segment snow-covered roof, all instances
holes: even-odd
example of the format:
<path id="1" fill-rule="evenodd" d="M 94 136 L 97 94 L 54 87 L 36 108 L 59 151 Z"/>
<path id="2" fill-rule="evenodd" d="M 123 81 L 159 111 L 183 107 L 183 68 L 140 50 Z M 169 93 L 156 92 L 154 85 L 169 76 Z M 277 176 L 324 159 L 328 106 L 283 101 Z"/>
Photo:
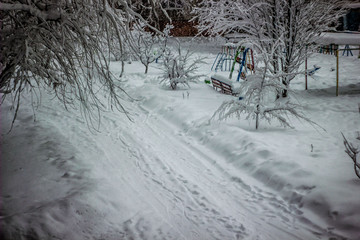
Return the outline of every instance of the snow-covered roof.
<path id="1" fill-rule="evenodd" d="M 316 42 L 318 43 L 325 44 L 329 44 L 348 45 L 360 45 L 360 32 L 326 32 L 321 34 L 321 38 Z"/>
<path id="2" fill-rule="evenodd" d="M 353 9 L 358 8 L 360 8 L 360 3 L 351 3 L 347 5 L 349 6 L 348 7 Z"/>

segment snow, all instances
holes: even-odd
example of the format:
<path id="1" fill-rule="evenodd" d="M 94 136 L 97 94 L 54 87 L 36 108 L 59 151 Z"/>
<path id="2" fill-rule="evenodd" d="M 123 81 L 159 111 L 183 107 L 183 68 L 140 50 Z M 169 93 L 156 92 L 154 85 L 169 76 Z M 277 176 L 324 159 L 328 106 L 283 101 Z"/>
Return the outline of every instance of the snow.
<path id="1" fill-rule="evenodd" d="M 360 239 L 360 180 L 355 176 L 351 159 L 346 155 L 341 132 L 355 143 L 360 121 L 358 106 L 360 102 L 360 58 L 340 56 L 340 80 L 339 97 L 335 96 L 336 72 L 332 70 L 337 62 L 334 56 L 315 54 L 309 60 L 309 66 L 316 65 L 321 67 L 308 81 L 309 90 L 304 91 L 304 77 L 300 76 L 291 83 L 295 98 L 303 105 L 307 116 L 325 129 L 290 119 L 296 129 L 284 129 L 274 122 L 271 126 L 263 121 L 256 132 L 254 120 L 232 119 L 222 122 L 210 118 L 223 101 L 236 98 L 215 91 L 201 79 L 189 88 L 183 87 L 175 92 L 159 84 L 160 71 L 155 63 L 151 64 L 147 75 L 143 74 L 144 68 L 139 62 L 127 63 L 122 85 L 134 99 L 123 103 L 131 114 L 132 122 L 124 114 L 110 110 L 103 113 L 99 131 L 90 130 L 78 109 L 65 110 L 60 103 L 45 91 L 41 92 L 41 105 L 36 109 L 34 118 L 31 94 L 26 95 L 22 100 L 22 105 L 12 131 L 8 133 L 12 118 L 11 102 L 7 99 L 1 106 L 1 239 L 207 239 Z M 221 47 L 211 42 L 200 40 L 194 43 L 183 42 L 183 46 L 190 46 L 197 51 L 195 56 L 207 57 L 207 64 L 201 65 L 201 73 L 211 77 L 211 65 Z M 114 74 L 120 73 L 121 66 L 120 62 L 113 62 L 111 68 Z M 228 76 L 227 71 L 217 75 Z"/>
<path id="2" fill-rule="evenodd" d="M 360 3 L 349 3 L 348 6 L 350 8 L 360 8 Z"/>
<path id="3" fill-rule="evenodd" d="M 224 76 L 219 74 L 215 74 L 210 77 L 225 83 L 229 85 L 231 85 L 235 82 L 230 79 L 229 78 L 228 76 Z"/>
<path id="4" fill-rule="evenodd" d="M 360 33 L 358 32 L 325 32 L 327 33 L 322 33 L 321 38 L 317 41 L 318 43 L 329 44 L 349 45 L 354 45 L 354 48 L 359 48 L 360 44 Z"/>

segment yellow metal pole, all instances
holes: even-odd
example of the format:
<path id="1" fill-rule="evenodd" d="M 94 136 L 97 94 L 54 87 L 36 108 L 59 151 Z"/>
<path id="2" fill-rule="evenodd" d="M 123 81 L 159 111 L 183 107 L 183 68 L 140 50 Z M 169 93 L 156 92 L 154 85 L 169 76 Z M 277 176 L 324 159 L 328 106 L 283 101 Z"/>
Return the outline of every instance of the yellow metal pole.
<path id="1" fill-rule="evenodd" d="M 338 96 L 339 79 L 339 50 L 336 50 L 336 96 Z"/>

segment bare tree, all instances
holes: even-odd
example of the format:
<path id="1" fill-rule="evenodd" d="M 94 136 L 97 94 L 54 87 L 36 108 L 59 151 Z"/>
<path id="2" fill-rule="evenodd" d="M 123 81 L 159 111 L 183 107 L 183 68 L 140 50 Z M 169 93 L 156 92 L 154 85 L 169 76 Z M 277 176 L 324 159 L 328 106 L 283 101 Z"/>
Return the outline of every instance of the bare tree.
<path id="1" fill-rule="evenodd" d="M 146 22 L 143 17 L 132 8 L 132 4 L 136 0 L 85 0 L 81 1 L 69 0 L 1 0 L 0 5 L 0 19 L 1 23 L 0 32 L 0 46 L 1 50 L 0 69 L 0 91 L 4 98 L 11 94 L 16 108 L 14 121 L 20 105 L 21 94 L 27 88 L 43 87 L 48 89 L 62 101 L 66 107 L 79 101 L 85 116 L 91 116 L 94 110 L 101 111 L 102 104 L 96 93 L 100 89 L 106 90 L 110 104 L 122 112 L 127 113 L 120 101 L 126 94 L 109 71 L 109 59 L 104 50 L 115 36 L 121 49 L 124 41 L 121 36 L 128 28 L 132 22 Z"/>

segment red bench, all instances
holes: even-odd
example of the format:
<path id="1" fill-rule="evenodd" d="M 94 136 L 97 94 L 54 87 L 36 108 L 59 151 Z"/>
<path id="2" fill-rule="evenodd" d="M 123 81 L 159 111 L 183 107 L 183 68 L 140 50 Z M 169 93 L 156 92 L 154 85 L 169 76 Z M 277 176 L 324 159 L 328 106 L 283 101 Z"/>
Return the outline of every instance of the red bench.
<path id="1" fill-rule="evenodd" d="M 221 81 L 212 77 L 211 78 L 211 79 L 213 87 L 216 91 L 220 91 L 222 93 L 230 95 L 237 95 L 238 93 L 233 92 L 232 86 L 231 85 Z"/>

